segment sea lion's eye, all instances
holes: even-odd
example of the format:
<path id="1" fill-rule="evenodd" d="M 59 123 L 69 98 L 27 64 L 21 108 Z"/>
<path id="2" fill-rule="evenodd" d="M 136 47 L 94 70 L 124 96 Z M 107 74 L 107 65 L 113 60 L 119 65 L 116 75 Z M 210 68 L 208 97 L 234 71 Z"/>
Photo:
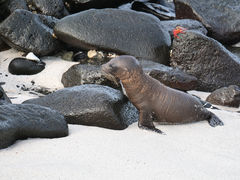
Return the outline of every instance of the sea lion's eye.
<path id="1" fill-rule="evenodd" d="M 112 72 L 118 71 L 117 70 L 117 66 L 113 64 L 109 64 L 109 68 L 110 67 Z"/>

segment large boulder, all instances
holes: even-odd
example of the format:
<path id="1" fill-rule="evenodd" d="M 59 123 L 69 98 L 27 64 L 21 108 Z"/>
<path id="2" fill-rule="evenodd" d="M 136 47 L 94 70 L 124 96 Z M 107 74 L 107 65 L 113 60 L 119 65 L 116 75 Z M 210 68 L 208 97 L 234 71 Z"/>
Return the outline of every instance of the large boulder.
<path id="1" fill-rule="evenodd" d="M 240 25 L 239 21 L 240 17 L 240 1 L 236 0 L 203 0 L 199 1 L 195 0 L 174 0 L 175 5 L 176 17 L 182 19 L 195 19 L 201 21 L 208 31 L 210 36 L 219 41 L 225 44 L 232 44 L 236 43 L 240 41 Z"/>
<path id="2" fill-rule="evenodd" d="M 179 34 L 179 39 L 177 38 L 174 39 L 172 49 L 171 66 L 177 67 L 185 72 L 198 78 L 199 82 L 197 90 L 208 91 L 213 91 L 219 88 L 231 85 L 240 85 L 240 59 L 229 51 L 217 41 L 202 34 L 194 31 L 188 31 L 183 34 Z"/>
<path id="3" fill-rule="evenodd" d="M 68 127 L 66 122 L 63 116 L 59 113 L 55 111 L 48 108 L 37 105 L 30 104 L 10 104 L 8 105 L 1 105 L 0 108 L 0 149 L 5 148 L 9 146 L 19 139 L 32 138 L 36 137 L 41 138 L 54 138 L 66 136 L 68 135 Z"/>
<path id="4" fill-rule="evenodd" d="M 238 108 L 240 104 L 240 87 L 239 87 L 235 85 L 232 85 L 228 87 L 224 87 L 216 90 L 209 95 L 206 100 L 211 103 L 213 104 L 227 106 L 234 107 Z"/>
<path id="5" fill-rule="evenodd" d="M 129 103 L 120 91 L 113 89 L 109 87 L 98 85 L 82 85 L 63 89 L 43 97 L 35 99 L 31 99 L 24 102 L 25 103 L 36 104 L 44 106 L 49 107 L 58 111 L 62 113 L 65 117 L 68 123 L 74 124 L 78 124 L 103 127 L 106 128 L 115 129 L 119 130 L 124 129 L 130 124 L 138 120 L 138 113 L 135 107 Z"/>
<path id="6" fill-rule="evenodd" d="M 33 53 L 41 56 L 50 54 L 57 50 L 60 46 L 60 42 L 52 36 L 53 31 L 53 27 L 57 20 L 57 19 L 49 16 L 37 15 L 25 10 L 21 10 L 17 9 L 6 19 L 0 24 L 0 34 L 3 40 L 10 46 L 21 51 L 28 52 L 33 52 Z"/>
<path id="7" fill-rule="evenodd" d="M 159 62 L 163 64 L 169 64 L 169 48 L 171 44 L 170 36 L 163 27 L 160 22 L 156 17 L 143 13 L 131 11 L 115 9 L 108 9 L 98 10 L 94 9 L 85 11 L 72 15 L 66 17 L 57 22 L 54 28 L 54 32 L 59 39 L 73 46 L 85 49 L 96 49 L 119 53 L 120 54 L 127 54 L 132 55 L 138 58 L 143 58 Z"/>

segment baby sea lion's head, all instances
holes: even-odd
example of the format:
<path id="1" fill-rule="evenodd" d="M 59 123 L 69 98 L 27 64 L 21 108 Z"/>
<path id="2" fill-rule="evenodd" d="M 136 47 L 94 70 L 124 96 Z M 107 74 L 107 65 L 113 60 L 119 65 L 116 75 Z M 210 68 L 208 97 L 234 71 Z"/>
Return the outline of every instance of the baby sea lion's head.
<path id="1" fill-rule="evenodd" d="M 110 75 L 121 80 L 128 79 L 132 76 L 142 72 L 142 68 L 140 64 L 136 58 L 132 56 L 122 55 L 124 56 L 119 56 L 110 60 L 108 63 L 102 65 L 102 71 L 108 75 Z"/>

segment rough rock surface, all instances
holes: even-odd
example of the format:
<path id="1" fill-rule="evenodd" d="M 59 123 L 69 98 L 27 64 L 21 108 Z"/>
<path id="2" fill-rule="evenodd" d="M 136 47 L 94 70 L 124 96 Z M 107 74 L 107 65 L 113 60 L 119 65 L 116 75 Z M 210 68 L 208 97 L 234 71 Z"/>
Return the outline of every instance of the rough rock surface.
<path id="1" fill-rule="evenodd" d="M 0 84 L 0 105 L 9 104 L 11 104 L 11 102 L 7 95 L 6 94 L 4 90 L 1 86 Z"/>
<path id="2" fill-rule="evenodd" d="M 206 100 L 211 103 L 213 104 L 227 106 L 233 107 L 237 107 L 238 108 L 240 104 L 240 89 L 239 87 L 235 85 L 232 85 L 228 87 L 224 87 L 216 90 L 209 95 Z"/>
<path id="3" fill-rule="evenodd" d="M 27 4 L 26 0 L 9 0 L 8 7 L 8 8 L 11 13 L 18 9 L 22 9 L 29 10 Z"/>
<path id="4" fill-rule="evenodd" d="M 74 65 L 71 67 L 63 74 L 62 79 L 61 81 L 64 86 L 65 87 L 69 87 L 86 84 L 93 84 L 104 85 L 112 87 L 116 87 L 116 84 L 106 78 L 101 70 L 101 67 L 98 65 L 80 64 L 76 64 L 78 65 Z"/>
<path id="5" fill-rule="evenodd" d="M 5 148 L 9 146 L 19 139 L 32 138 L 36 137 L 41 138 L 54 138 L 66 136 L 68 135 L 68 127 L 66 122 L 63 116 L 57 112 L 48 108 L 36 105 L 30 104 L 32 105 L 26 104 L 11 104 L 7 105 L 1 105 L 0 108 L 0 149 Z"/>
<path id="6" fill-rule="evenodd" d="M 21 51 L 28 52 L 32 52 L 37 55 L 43 56 L 51 53 L 59 49 L 60 43 L 57 39 L 53 38 L 52 33 L 53 32 L 52 28 L 58 19 L 49 16 L 37 15 L 25 10 L 21 10 L 17 9 L 19 10 L 14 11 L 11 15 L 0 24 L 0 34 L 2 38 L 8 45 Z"/>
<path id="7" fill-rule="evenodd" d="M 195 0 L 174 0 L 175 6 L 176 15 L 177 19 L 194 19 L 198 20 L 203 23 L 203 24 L 208 30 L 210 36 L 219 41 L 225 44 L 232 44 L 236 43 L 240 41 L 240 25 L 239 21 L 240 17 L 240 1 L 236 0 L 203 0 L 199 1 Z"/>
<path id="8" fill-rule="evenodd" d="M 74 124 L 78 124 L 96 126 L 107 128 L 120 130 L 126 128 L 130 124 L 138 120 L 138 112 L 135 107 L 129 103 L 120 91 L 113 89 L 109 87 L 98 85 L 82 85 L 63 89 L 55 92 L 44 97 L 39 98 L 35 99 L 31 99 L 24 102 L 25 103 L 39 104 L 40 105 L 49 107 L 58 111 L 62 113 L 65 117 L 68 123 Z"/>
<path id="9" fill-rule="evenodd" d="M 234 55 L 224 47 L 217 41 L 202 34 L 194 31 L 188 31 L 183 34 L 179 34 L 179 39 L 174 39 L 172 49 L 171 66 L 177 67 L 185 72 L 198 78 L 198 86 L 197 90 L 208 91 L 213 91 L 219 88 L 231 85 L 240 85 L 240 61 L 238 57 Z"/>
<path id="10" fill-rule="evenodd" d="M 188 19 L 183 19 L 179 20 L 173 20 L 161 21 L 161 23 L 167 30 L 170 34 L 173 40 L 173 30 L 178 26 L 180 26 L 189 30 L 199 31 L 200 32 L 204 34 L 205 35 L 207 34 L 207 30 L 203 25 L 202 23 L 196 20 Z"/>
<path id="11" fill-rule="evenodd" d="M 98 10 L 94 10 L 89 10 L 66 17 L 57 22 L 54 31 L 57 37 L 61 40 L 73 46 L 85 49 L 96 49 L 119 53 L 120 54 L 127 54 L 132 55 L 138 58 L 143 58 L 159 62 L 163 64 L 169 64 L 169 48 L 171 41 L 170 37 L 157 18 L 147 14 L 138 12 L 115 9 L 108 9 Z"/>

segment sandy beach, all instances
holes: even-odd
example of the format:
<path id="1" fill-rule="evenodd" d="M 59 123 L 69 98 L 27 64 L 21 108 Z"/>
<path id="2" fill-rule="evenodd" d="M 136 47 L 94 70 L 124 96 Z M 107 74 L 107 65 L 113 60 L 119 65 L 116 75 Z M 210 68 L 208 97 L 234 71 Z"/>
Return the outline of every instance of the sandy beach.
<path id="1" fill-rule="evenodd" d="M 164 131 L 167 135 L 162 135 L 138 129 L 136 122 L 122 131 L 78 125 L 69 125 L 69 136 L 63 138 L 49 139 L 31 138 L 18 141 L 8 148 L 0 150 L 0 180 L 25 180 L 29 179 L 38 180 L 50 180 L 109 179 L 151 179 L 157 180 L 162 179 L 199 180 L 237 180 L 240 176 L 240 113 L 234 112 L 240 110 L 240 108 L 234 108 L 220 107 L 222 110 L 211 110 L 224 122 L 224 126 L 213 128 L 205 121 L 190 124 L 176 125 L 160 125 L 156 124 L 156 127 Z M 55 90 L 63 88 L 61 81 L 62 74 L 71 66 L 75 63 L 62 60 L 58 57 L 46 57 L 42 59 L 46 63 L 46 67 L 41 73 L 30 76 L 17 76 L 9 74 L 7 69 L 8 65 L 12 58 L 21 56 L 21 53 L 11 49 L 7 51 L 0 52 L 0 72 L 2 73 L 0 81 L 7 83 L 2 86 L 13 103 L 20 103 L 27 99 L 38 97 L 38 94 L 33 94 L 28 91 L 24 91 L 15 85 L 30 87 L 43 87 Z M 191 93 L 199 96 L 204 100 L 209 93 L 204 92 L 191 91 Z M 34 85 L 30 82 L 35 81 Z"/>

